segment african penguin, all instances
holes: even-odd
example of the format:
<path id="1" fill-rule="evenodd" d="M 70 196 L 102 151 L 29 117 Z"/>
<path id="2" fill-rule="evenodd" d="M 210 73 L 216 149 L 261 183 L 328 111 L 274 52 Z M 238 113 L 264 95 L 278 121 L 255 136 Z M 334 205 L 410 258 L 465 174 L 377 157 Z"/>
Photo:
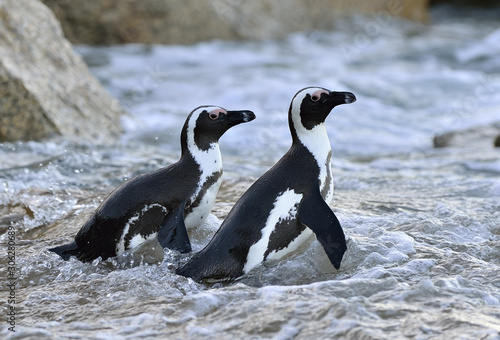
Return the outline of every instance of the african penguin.
<path id="1" fill-rule="evenodd" d="M 177 274 L 192 278 L 199 282 L 219 281 L 236 279 L 245 274 L 266 260 L 279 259 L 295 250 L 314 233 L 334 266 L 338 270 L 346 247 L 345 237 L 339 222 L 328 204 L 333 196 L 333 182 L 331 172 L 331 148 L 324 122 L 331 110 L 338 105 L 355 102 L 356 98 L 351 92 L 332 92 L 323 88 L 309 87 L 299 91 L 292 100 L 288 113 L 289 125 L 292 137 L 292 146 L 284 156 L 249 188 L 235 204 L 208 245 L 177 270 Z"/>
<path id="2" fill-rule="evenodd" d="M 169 166 L 132 178 L 116 188 L 97 209 L 76 235 L 74 242 L 50 249 L 66 260 L 74 256 L 84 263 L 100 257 L 104 260 L 127 251 L 132 252 L 145 242 L 153 240 L 157 237 L 160 245 L 183 252 L 191 252 L 191 246 L 186 229 L 201 225 L 205 220 L 210 212 L 221 183 L 222 164 L 218 141 L 221 136 L 230 128 L 241 123 L 253 120 L 256 116 L 250 111 L 228 111 L 218 106 L 200 106 L 192 111 L 187 118 L 181 133 L 181 157 L 177 162 Z"/>

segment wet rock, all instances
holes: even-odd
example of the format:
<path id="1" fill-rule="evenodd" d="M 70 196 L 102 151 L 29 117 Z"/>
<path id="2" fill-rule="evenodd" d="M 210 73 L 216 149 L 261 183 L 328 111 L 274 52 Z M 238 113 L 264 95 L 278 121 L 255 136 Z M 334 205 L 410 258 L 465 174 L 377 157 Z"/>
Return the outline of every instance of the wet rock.
<path id="1" fill-rule="evenodd" d="M 362 1 L 340 0 L 291 0 L 284 2 L 269 0 L 211 0 L 207 1 L 189 0 L 145 0 L 141 1 L 129 0 L 43 0 L 54 12 L 61 22 L 65 34 L 72 43 L 97 44 L 137 43 L 187 44 L 210 39 L 255 39 L 281 37 L 293 31 L 297 31 L 332 28 L 335 19 L 345 14 L 359 14 L 371 16 L 375 21 L 377 16 L 381 16 L 382 20 L 388 17 L 397 16 L 417 20 L 426 19 L 428 0 L 380 0 Z"/>
<path id="2" fill-rule="evenodd" d="M 64 38 L 60 25 L 50 10 L 37 0 L 0 0 L 0 142 L 6 141 L 38 139 L 53 135 L 64 135 L 93 140 L 107 141 L 118 135 L 120 128 L 119 119 L 122 111 L 117 101 L 112 98 L 89 72 L 87 66 L 79 56 L 75 54 L 70 43 Z"/>
<path id="3" fill-rule="evenodd" d="M 491 148 L 492 146 L 499 147 L 500 145 L 500 135 L 498 135 L 500 131 L 500 122 L 489 125 L 473 127 L 473 128 L 449 132 L 441 134 L 435 136 L 433 140 L 434 147 L 438 148 L 443 147 L 463 147 L 461 148 L 472 147 L 476 148 L 479 147 Z"/>

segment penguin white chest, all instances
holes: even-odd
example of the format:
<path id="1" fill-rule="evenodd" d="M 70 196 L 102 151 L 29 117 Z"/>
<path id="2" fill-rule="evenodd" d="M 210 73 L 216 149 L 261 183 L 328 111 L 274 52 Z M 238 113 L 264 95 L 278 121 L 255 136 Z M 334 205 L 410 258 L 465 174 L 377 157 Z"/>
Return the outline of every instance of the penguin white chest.
<path id="1" fill-rule="evenodd" d="M 189 206 L 186 208 L 184 220 L 186 228 L 191 228 L 196 227 L 202 224 L 208 216 L 215 202 L 216 197 L 222 181 L 222 161 L 219 147 L 217 143 L 212 144 L 208 150 L 204 151 L 200 150 L 194 143 L 194 138 L 190 147 L 190 151 L 197 164 L 199 165 L 201 172 L 198 185 L 190 200 Z"/>
<path id="2" fill-rule="evenodd" d="M 215 202 L 216 197 L 220 186 L 223 179 L 219 176 L 217 180 L 210 185 L 202 187 L 197 194 L 193 200 L 191 207 L 185 216 L 184 220 L 187 228 L 193 228 L 198 226 L 203 223 L 208 216 Z"/>
<path id="3" fill-rule="evenodd" d="M 333 191 L 334 187 L 333 182 L 331 166 L 331 161 L 332 153 L 330 143 L 324 123 L 323 123 L 310 130 L 306 130 L 303 126 L 297 125 L 298 132 L 300 141 L 308 150 L 314 158 L 319 169 L 319 174 L 318 178 L 320 185 L 320 190 L 325 201 L 329 204 L 333 197 Z"/>

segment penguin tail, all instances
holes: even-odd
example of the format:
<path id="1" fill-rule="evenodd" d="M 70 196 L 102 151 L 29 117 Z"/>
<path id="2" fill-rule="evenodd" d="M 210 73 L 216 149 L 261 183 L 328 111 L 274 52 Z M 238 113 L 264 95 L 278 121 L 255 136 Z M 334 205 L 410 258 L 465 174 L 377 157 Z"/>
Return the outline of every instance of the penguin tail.
<path id="1" fill-rule="evenodd" d="M 181 276 L 188 277 L 199 283 L 207 283 L 209 284 L 217 282 L 229 282 L 244 274 L 236 263 L 232 263 L 225 258 L 222 259 L 218 258 L 208 257 L 202 253 L 197 253 L 185 264 L 176 270 L 176 274 Z"/>
<path id="2" fill-rule="evenodd" d="M 75 241 L 71 242 L 71 243 L 53 248 L 50 248 L 49 251 L 51 251 L 59 255 L 63 260 L 67 261 L 72 256 L 76 256 L 79 254 L 79 250 L 78 246 Z"/>
<path id="3" fill-rule="evenodd" d="M 193 264 L 193 262 L 188 262 L 188 263 L 183 266 L 182 266 L 176 270 L 176 274 L 182 276 L 191 278 L 195 281 L 201 283 L 202 281 L 202 277 L 201 270 L 198 269 L 196 265 Z"/>

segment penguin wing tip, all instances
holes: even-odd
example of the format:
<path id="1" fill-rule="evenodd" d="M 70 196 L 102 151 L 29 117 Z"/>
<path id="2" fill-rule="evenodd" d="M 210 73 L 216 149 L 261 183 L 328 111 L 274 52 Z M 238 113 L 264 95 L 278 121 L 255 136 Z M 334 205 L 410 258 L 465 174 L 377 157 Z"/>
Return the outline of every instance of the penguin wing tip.
<path id="1" fill-rule="evenodd" d="M 340 268 L 341 261 L 336 261 L 331 263 L 333 264 L 333 265 L 336 270 L 339 270 Z"/>
<path id="2" fill-rule="evenodd" d="M 330 261 L 337 271 L 338 269 L 339 271 L 341 264 L 342 260 L 346 250 L 345 244 L 344 244 L 335 249 L 331 249 L 327 252 L 328 258 L 329 256 Z"/>

